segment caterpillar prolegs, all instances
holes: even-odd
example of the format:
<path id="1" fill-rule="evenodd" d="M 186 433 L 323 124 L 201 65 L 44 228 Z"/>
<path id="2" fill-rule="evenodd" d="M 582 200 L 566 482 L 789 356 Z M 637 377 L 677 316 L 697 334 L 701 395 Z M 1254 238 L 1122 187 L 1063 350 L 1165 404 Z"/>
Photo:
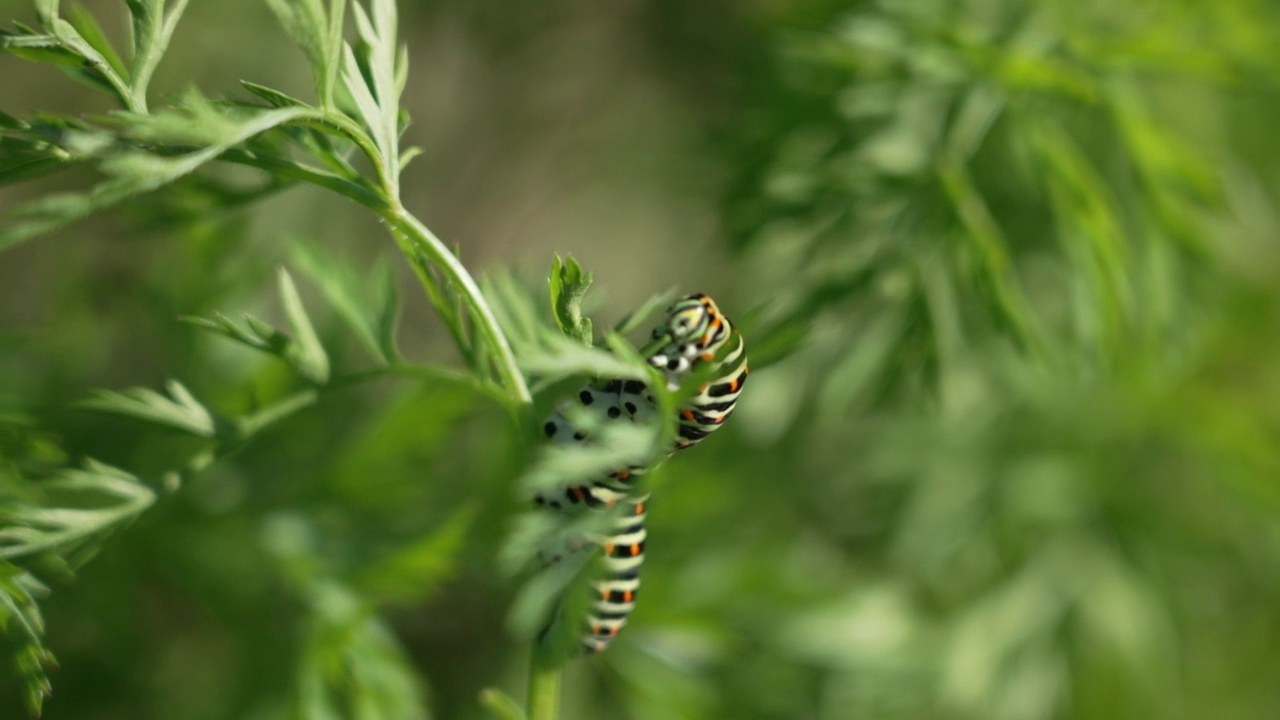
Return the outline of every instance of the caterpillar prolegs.
<path id="1" fill-rule="evenodd" d="M 748 373 L 744 341 L 709 296 L 696 294 L 678 300 L 667 309 L 662 323 L 652 331 L 652 341 L 645 346 L 646 362 L 662 372 L 669 390 L 675 390 L 710 363 L 715 363 L 708 380 L 678 411 L 678 432 L 672 451 L 690 448 L 721 426 L 733 411 Z M 632 465 L 557 491 L 540 493 L 534 497 L 536 505 L 569 513 L 575 506 L 595 509 L 620 506 L 609 536 L 594 539 L 604 548 L 604 574 L 591 582 L 594 597 L 579 642 L 586 653 L 603 651 L 622 628 L 635 605 L 646 536 L 644 523 L 649 495 L 634 492 L 635 481 L 647 469 L 642 465 Z M 553 443 L 568 444 L 587 441 L 588 435 L 566 419 L 571 404 L 595 415 L 601 421 L 651 422 L 658 407 L 648 386 L 637 380 L 606 379 L 587 384 L 576 397 L 562 403 L 544 423 L 543 432 Z"/>

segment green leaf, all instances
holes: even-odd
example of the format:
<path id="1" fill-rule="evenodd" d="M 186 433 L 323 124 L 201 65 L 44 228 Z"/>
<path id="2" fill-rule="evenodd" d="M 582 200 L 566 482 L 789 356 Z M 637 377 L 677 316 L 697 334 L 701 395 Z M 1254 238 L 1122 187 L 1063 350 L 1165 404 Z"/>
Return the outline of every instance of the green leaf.
<path id="1" fill-rule="evenodd" d="M 281 269 L 280 290 L 286 313 L 292 323 L 294 332 L 299 338 L 295 339 L 251 315 L 245 314 L 246 330 L 220 314 L 207 318 L 184 316 L 180 320 L 200 328 L 231 339 L 253 349 L 269 353 L 281 359 L 302 377 L 314 383 L 324 384 L 329 378 L 329 366 L 328 357 L 315 334 L 291 280 Z"/>
<path id="2" fill-rule="evenodd" d="M 401 170 L 408 166 L 411 161 L 424 153 L 423 149 L 416 146 L 404 148 L 400 155 L 399 164 Z"/>
<path id="3" fill-rule="evenodd" d="M 121 392 L 98 390 L 89 398 L 78 403 L 80 407 L 118 415 L 180 430 L 200 437 L 213 438 L 217 432 L 217 422 L 214 415 L 203 405 L 196 400 L 182 384 L 175 380 L 166 382 L 169 397 L 147 388 L 134 388 Z"/>
<path id="4" fill-rule="evenodd" d="M 448 282 L 444 280 L 426 255 L 410 247 L 401 245 L 409 255 L 409 259 L 423 289 L 453 337 L 456 345 L 472 368 L 482 367 L 476 363 L 476 357 L 465 324 L 466 313 L 456 292 Z"/>
<path id="5" fill-rule="evenodd" d="M 370 85 L 365 80 L 360 62 L 351 47 L 347 45 L 344 49 L 343 83 L 355 104 L 356 118 L 369 133 L 384 160 L 387 146 L 391 141 L 382 119 L 383 112 Z"/>
<path id="6" fill-rule="evenodd" d="M 587 545 L 578 552 L 570 553 L 557 562 L 545 567 L 523 584 L 513 600 L 507 618 L 507 628 L 513 636 L 522 640 L 533 640 L 548 624 L 548 620 L 555 615 L 569 615 L 562 606 L 558 614 L 557 607 L 562 605 L 562 600 L 571 600 L 578 605 L 580 600 L 588 597 L 587 588 L 588 569 L 594 556 L 599 553 L 595 545 Z M 578 632 L 578 624 L 574 623 L 573 631 Z M 578 618 L 585 617 L 579 613 Z"/>
<path id="7" fill-rule="evenodd" d="M 332 0 L 327 11 L 320 0 L 267 0 L 267 4 L 293 42 L 302 50 L 310 65 L 319 104 L 326 109 L 333 109 L 333 92 L 341 59 L 341 30 L 344 22 L 345 0 Z"/>
<path id="8" fill-rule="evenodd" d="M 59 16 L 59 8 L 60 4 L 59 0 L 35 0 L 35 9 L 37 17 L 43 26 L 48 27 L 52 25 Z"/>
<path id="9" fill-rule="evenodd" d="M 131 116 L 130 132 L 151 142 L 204 140 L 199 150 L 174 154 L 158 154 L 138 149 L 105 156 L 100 167 L 110 177 L 85 193 L 66 193 L 51 195 L 13 210 L 8 219 L 12 222 L 0 227 L 0 250 L 118 204 L 132 197 L 166 186 L 199 169 L 232 148 L 258 135 L 283 125 L 318 116 L 315 110 L 294 107 L 254 112 L 246 116 L 226 115 L 211 110 L 219 119 L 202 109 L 146 117 Z M 212 109 L 196 101 L 194 107 Z"/>
<path id="10" fill-rule="evenodd" d="M 81 60 L 83 67 L 74 69 L 74 75 L 82 78 L 115 94 L 122 105 L 132 110 L 145 110 L 145 101 L 139 105 L 129 84 L 115 68 L 108 56 L 118 63 L 119 59 L 102 36 L 100 28 L 90 19 L 81 17 L 91 36 L 96 36 L 93 43 L 86 39 L 73 24 L 59 17 L 59 2 L 43 0 L 37 3 L 37 15 L 44 29 L 53 35 L 65 50 Z M 103 45 L 107 50 L 106 56 L 95 47 L 95 43 Z"/>
<path id="11" fill-rule="evenodd" d="M 68 166 L 72 161 L 37 144 L 20 140 L 0 138 L 0 185 L 22 181 L 60 170 Z"/>
<path id="12" fill-rule="evenodd" d="M 245 80 L 241 80 L 241 85 L 255 95 L 264 100 L 273 107 L 307 107 L 307 104 L 280 91 Z"/>
<path id="13" fill-rule="evenodd" d="M 399 310 L 399 300 L 390 266 L 383 259 L 375 264 L 368 283 L 357 276 L 352 263 L 341 261 L 315 244 L 298 244 L 293 247 L 294 260 L 319 288 L 338 314 L 351 328 L 364 346 L 379 364 L 386 365 L 398 358 L 395 333 Z"/>
<path id="14" fill-rule="evenodd" d="M 46 553 L 58 553 L 64 556 L 81 547 L 88 540 L 112 530 L 134 518 L 154 502 L 156 494 L 132 475 L 122 470 L 88 459 L 83 469 L 66 469 L 53 478 L 40 483 L 39 488 L 43 493 L 69 498 L 83 506 L 48 507 L 29 503 L 16 503 L 13 510 L 7 513 L 6 524 L 0 531 L 0 561 Z"/>
<path id="15" fill-rule="evenodd" d="M 548 445 L 541 448 L 534 462 L 519 481 L 520 491 L 530 497 L 540 491 L 564 487 L 587 478 L 601 477 L 630 465 L 649 466 L 656 460 L 660 427 L 656 425 L 644 426 L 627 423 L 612 423 L 591 427 L 590 416 L 574 417 L 569 419 L 590 434 L 592 439 L 590 444 L 568 445 Z"/>
<path id="16" fill-rule="evenodd" d="M 581 303 L 592 281 L 592 274 L 583 270 L 580 264 L 571 256 L 566 256 L 564 262 L 555 254 L 549 278 L 551 303 L 556 320 L 564 334 L 588 346 L 594 341 L 591 320 L 582 316 Z"/>
<path id="17" fill-rule="evenodd" d="M 46 593 L 47 589 L 31 575 L 17 566 L 7 562 L 0 562 L 0 631 L 8 635 L 16 650 L 16 668 L 24 687 L 24 701 L 32 715 L 39 717 L 45 698 L 51 694 L 51 685 L 47 673 L 47 669 L 57 665 L 53 655 L 43 644 L 44 622 L 34 596 Z"/>
<path id="18" fill-rule="evenodd" d="M 0 53 L 11 54 L 30 61 L 54 64 L 70 76 L 100 90 L 104 90 L 116 95 L 122 105 L 128 106 L 128 88 L 98 53 L 82 39 L 78 39 L 75 29 L 64 21 L 60 21 L 68 30 L 69 40 L 65 40 L 54 34 L 39 34 L 24 28 L 17 33 L 0 31 Z M 74 49 L 77 43 L 87 50 L 89 57 Z"/>
<path id="19" fill-rule="evenodd" d="M 278 276 L 282 303 L 293 330 L 293 342 L 289 343 L 283 356 L 301 376 L 317 384 L 323 384 L 328 381 L 330 372 L 329 359 L 317 336 L 304 308 L 291 277 L 284 268 L 280 268 Z"/>
<path id="20" fill-rule="evenodd" d="M 188 0 L 174 0 L 166 15 L 166 0 L 126 0 L 131 14 L 134 41 L 130 85 L 137 110 L 146 112 L 146 93 L 151 77 L 167 49 L 175 27 L 186 7 Z"/>
<path id="21" fill-rule="evenodd" d="M 54 34 L 14 33 L 0 30 L 0 53 L 10 54 L 35 62 L 44 62 L 79 68 L 83 63 L 83 58 L 67 49 Z"/>
<path id="22" fill-rule="evenodd" d="M 522 370 L 531 375 L 536 375 L 545 381 L 571 377 L 600 377 L 643 380 L 647 382 L 651 379 L 650 370 L 644 362 L 630 362 L 603 350 L 584 346 L 557 333 L 542 331 L 540 344 L 520 346 L 517 350 L 517 360 Z"/>
<path id="23" fill-rule="evenodd" d="M 399 154 L 398 145 L 401 113 L 400 98 L 404 69 L 399 66 L 404 56 L 396 47 L 397 20 L 394 0 L 372 0 L 372 19 L 362 4 L 354 3 L 354 17 L 359 39 L 355 48 L 348 44 L 343 46 L 342 85 L 354 104 L 354 117 L 366 128 L 378 150 L 378 172 L 383 185 L 398 196 Z"/>
<path id="24" fill-rule="evenodd" d="M 376 262 L 372 271 L 373 295 L 377 311 L 377 337 L 382 356 L 392 362 L 400 360 L 397 338 L 401 308 L 401 302 L 395 283 L 395 277 L 392 264 L 384 258 Z"/>
<path id="25" fill-rule="evenodd" d="M 116 74 L 122 78 L 128 78 L 129 74 L 124 63 L 119 56 L 92 14 L 80 4 L 76 3 L 70 7 L 68 20 L 79 34 L 92 48 L 98 52 Z"/>
<path id="26" fill-rule="evenodd" d="M 510 272 L 496 272 L 482 278 L 481 283 L 486 297 L 491 303 L 494 311 L 513 348 L 534 347 L 538 344 L 543 333 L 550 330 L 540 316 L 536 301 L 526 286 L 522 283 Z M 563 334 L 556 332 L 556 336 L 563 339 Z"/>
<path id="27" fill-rule="evenodd" d="M 424 692 L 415 669 L 384 622 L 375 615 L 367 603 L 349 589 L 333 581 L 322 580 L 309 584 L 306 599 L 310 607 L 309 625 L 296 676 L 294 716 L 311 719 L 346 718 L 395 718 L 399 720 L 428 720 L 430 715 L 423 700 Z"/>
<path id="28" fill-rule="evenodd" d="M 273 341 L 276 335 L 284 336 L 273 331 L 265 338 L 256 332 L 241 328 L 232 321 L 219 313 L 215 313 L 211 318 L 205 318 L 193 316 L 181 316 L 179 320 L 216 334 L 224 336 L 241 343 L 253 349 L 276 353 L 279 348 Z"/>

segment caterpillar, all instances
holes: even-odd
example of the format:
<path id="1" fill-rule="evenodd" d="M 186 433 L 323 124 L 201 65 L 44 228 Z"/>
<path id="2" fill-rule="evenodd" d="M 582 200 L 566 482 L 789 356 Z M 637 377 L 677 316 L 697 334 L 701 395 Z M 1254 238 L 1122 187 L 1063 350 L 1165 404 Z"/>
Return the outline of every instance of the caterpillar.
<path id="1" fill-rule="evenodd" d="M 749 372 L 743 339 L 708 295 L 695 293 L 668 306 L 662 323 L 653 330 L 651 341 L 641 350 L 648 364 L 662 372 L 669 390 L 678 390 L 685 380 L 708 363 L 716 363 L 712 379 L 702 384 L 696 393 L 678 409 L 677 434 L 671 452 L 691 448 L 720 427 L 732 413 Z M 649 494 L 635 494 L 635 482 L 646 470 L 645 464 L 632 464 L 585 483 L 535 495 L 534 504 L 569 513 L 574 507 L 601 508 L 621 506 L 610 535 L 595 539 L 604 550 L 604 575 L 591 583 L 594 598 L 579 645 L 586 654 L 604 650 L 623 627 L 635 606 L 646 537 L 644 524 Z M 646 384 L 637 380 L 607 379 L 588 384 L 572 399 L 561 404 L 544 423 L 543 432 L 552 443 L 567 444 L 588 441 L 588 434 L 575 427 L 565 416 L 572 402 L 603 419 L 650 423 L 656 412 L 656 401 Z"/>

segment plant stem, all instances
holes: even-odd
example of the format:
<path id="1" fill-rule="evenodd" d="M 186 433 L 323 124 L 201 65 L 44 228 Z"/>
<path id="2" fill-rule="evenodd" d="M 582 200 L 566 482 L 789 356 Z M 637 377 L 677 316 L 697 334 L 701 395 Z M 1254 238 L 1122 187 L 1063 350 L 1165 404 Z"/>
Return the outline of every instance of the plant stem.
<path id="1" fill-rule="evenodd" d="M 527 720 L 556 720 L 558 712 L 560 685 L 560 666 L 550 661 L 546 647 L 541 643 L 534 641 L 529 672 L 528 705 Z"/>
<path id="2" fill-rule="evenodd" d="M 397 205 L 383 214 L 393 233 L 424 254 L 456 288 L 470 312 L 474 330 L 491 353 L 501 383 L 519 404 L 530 404 L 532 399 L 509 344 L 486 300 L 472 277 L 458 259 L 434 234 L 412 215 Z"/>

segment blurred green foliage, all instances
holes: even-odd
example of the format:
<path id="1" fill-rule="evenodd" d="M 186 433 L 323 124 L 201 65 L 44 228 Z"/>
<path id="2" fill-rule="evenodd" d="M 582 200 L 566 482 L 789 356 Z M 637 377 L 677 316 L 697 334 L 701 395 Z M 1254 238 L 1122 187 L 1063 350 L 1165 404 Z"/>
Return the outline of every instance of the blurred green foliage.
<path id="1" fill-rule="evenodd" d="M 614 360 L 578 342 L 665 288 L 710 292 L 745 330 L 753 377 L 730 427 L 655 473 L 642 597 L 630 626 L 607 653 L 567 668 L 563 718 L 973 718 L 1273 718 L 1280 712 L 1280 184 L 1279 11 L 1263 0 L 1103 2 L 985 0 L 575 3 L 438 2 L 402 6 L 401 38 L 410 48 L 406 138 L 424 153 L 399 179 L 407 204 L 479 270 L 541 409 L 590 371 L 637 372 L 623 344 Z M 0 254 L 0 624 L 18 672 L 0 672 L 0 717 L 19 716 L 27 689 L 52 679 L 45 718 L 483 718 L 479 691 L 495 686 L 518 698 L 528 652 L 512 610 L 537 606 L 518 576 L 523 485 L 559 477 L 493 379 L 485 353 L 429 262 L 402 263 L 361 206 L 234 168 L 218 167 Z M 341 105 L 329 70 L 313 75 L 261 3 L 193 3 L 141 90 L 113 89 L 125 101 L 217 114 L 198 97 L 270 100 L 240 79 Z M 0 56 L 0 111 L 33 125 L 6 124 L 4 182 L 44 134 L 75 130 L 107 107 L 50 68 Z M 52 192 L 85 191 L 98 177 L 88 173 L 0 187 L 4 212 Z M 554 251 L 578 257 L 553 268 L 551 303 L 540 278 L 524 290 L 509 269 L 547 266 Z M 120 44 L 123 10 L 103 3 L 100 34 Z M 0 0 L 0 17 L 36 21 L 26 2 Z M 335 151 L 335 173 L 371 170 Z M 439 291 L 424 303 L 412 282 L 426 275 Z M 335 45 L 306 50 L 332 71 Z M 142 129 L 171 134 L 175 114 Z M 67 552 L 37 551 L 51 537 Z"/>

